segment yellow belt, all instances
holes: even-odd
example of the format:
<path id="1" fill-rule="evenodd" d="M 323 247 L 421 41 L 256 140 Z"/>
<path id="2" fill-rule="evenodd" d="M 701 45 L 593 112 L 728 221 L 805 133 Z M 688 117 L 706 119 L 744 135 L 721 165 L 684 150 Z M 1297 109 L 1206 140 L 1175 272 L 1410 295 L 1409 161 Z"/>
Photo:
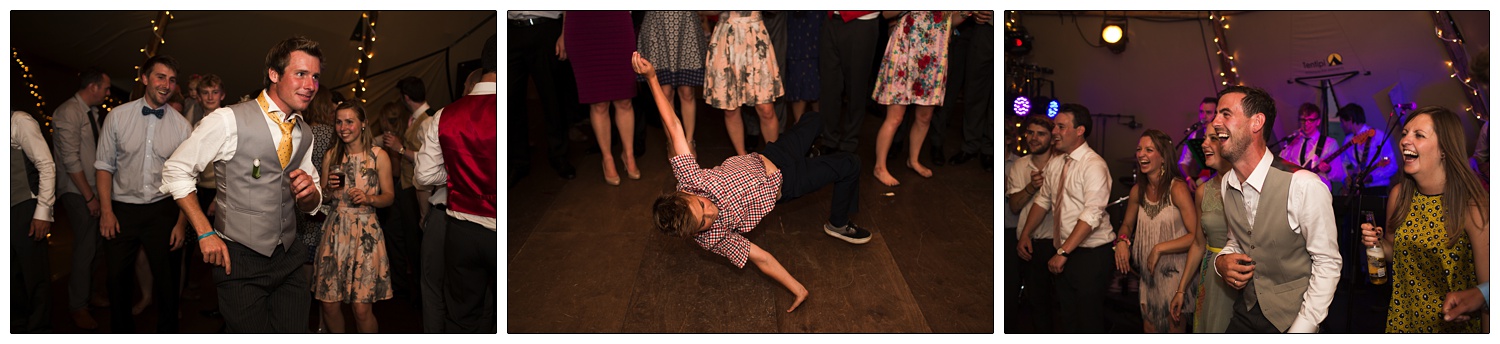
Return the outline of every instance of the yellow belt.
<path id="1" fill-rule="evenodd" d="M 1211 252 L 1215 254 L 1219 254 L 1222 249 L 1222 248 L 1210 246 L 1206 245 L 1207 249 Z"/>

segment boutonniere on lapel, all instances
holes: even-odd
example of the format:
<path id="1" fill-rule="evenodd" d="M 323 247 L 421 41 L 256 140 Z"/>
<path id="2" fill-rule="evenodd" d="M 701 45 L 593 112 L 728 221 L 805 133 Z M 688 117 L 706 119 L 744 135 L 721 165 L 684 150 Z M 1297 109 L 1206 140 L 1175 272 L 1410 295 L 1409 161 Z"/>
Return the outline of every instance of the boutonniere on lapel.
<path id="1" fill-rule="evenodd" d="M 258 179 L 259 179 L 261 175 L 260 172 L 260 161 L 257 157 L 257 159 L 253 160 L 253 165 L 251 174 L 253 178 Z"/>

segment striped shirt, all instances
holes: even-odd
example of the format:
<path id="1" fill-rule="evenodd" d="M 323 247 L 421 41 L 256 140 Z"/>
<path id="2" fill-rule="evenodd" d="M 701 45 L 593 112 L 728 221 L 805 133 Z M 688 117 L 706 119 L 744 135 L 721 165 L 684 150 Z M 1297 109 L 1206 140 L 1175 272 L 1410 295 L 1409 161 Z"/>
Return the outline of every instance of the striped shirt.
<path id="1" fill-rule="evenodd" d="M 680 155 L 670 159 L 675 175 L 679 182 L 678 190 L 707 198 L 718 208 L 720 217 L 710 225 L 709 229 L 695 237 L 696 244 L 709 251 L 727 258 L 736 266 L 742 268 L 748 258 L 750 242 L 740 234 L 750 232 L 774 207 L 777 193 L 782 185 L 782 176 L 780 171 L 768 176 L 758 153 L 730 157 L 719 166 L 712 169 L 700 168 L 694 155 Z"/>

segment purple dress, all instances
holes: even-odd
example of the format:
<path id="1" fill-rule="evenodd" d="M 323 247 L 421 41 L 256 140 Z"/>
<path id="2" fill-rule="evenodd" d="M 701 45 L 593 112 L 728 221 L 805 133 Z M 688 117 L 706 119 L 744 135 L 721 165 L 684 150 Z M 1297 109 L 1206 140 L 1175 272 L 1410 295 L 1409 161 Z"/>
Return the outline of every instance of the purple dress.
<path id="1" fill-rule="evenodd" d="M 636 95 L 635 75 L 631 62 L 631 57 L 637 46 L 632 19 L 628 11 L 569 11 L 564 14 L 564 41 L 566 52 L 573 68 L 578 88 L 580 104 L 588 104 L 632 98 Z"/>

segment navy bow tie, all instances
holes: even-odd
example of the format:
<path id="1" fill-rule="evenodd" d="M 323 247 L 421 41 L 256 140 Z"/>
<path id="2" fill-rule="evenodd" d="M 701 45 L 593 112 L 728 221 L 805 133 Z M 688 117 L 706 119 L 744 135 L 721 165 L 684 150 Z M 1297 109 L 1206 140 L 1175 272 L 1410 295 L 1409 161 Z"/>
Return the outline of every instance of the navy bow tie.
<path id="1" fill-rule="evenodd" d="M 152 109 L 148 107 L 143 107 L 143 115 L 154 115 L 159 119 L 163 117 L 165 113 L 164 110 L 166 109 Z"/>

